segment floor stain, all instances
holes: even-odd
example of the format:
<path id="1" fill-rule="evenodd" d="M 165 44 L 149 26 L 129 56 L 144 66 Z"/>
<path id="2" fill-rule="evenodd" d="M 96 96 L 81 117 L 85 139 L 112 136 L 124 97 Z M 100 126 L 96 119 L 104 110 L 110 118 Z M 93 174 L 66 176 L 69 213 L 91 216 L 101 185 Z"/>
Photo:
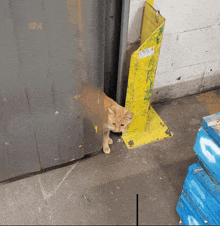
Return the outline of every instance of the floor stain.
<path id="1" fill-rule="evenodd" d="M 210 114 L 214 114 L 220 112 L 220 98 L 213 92 L 206 92 L 208 93 L 203 93 L 199 95 L 196 96 L 197 100 L 205 104 L 208 109 L 208 110 Z"/>

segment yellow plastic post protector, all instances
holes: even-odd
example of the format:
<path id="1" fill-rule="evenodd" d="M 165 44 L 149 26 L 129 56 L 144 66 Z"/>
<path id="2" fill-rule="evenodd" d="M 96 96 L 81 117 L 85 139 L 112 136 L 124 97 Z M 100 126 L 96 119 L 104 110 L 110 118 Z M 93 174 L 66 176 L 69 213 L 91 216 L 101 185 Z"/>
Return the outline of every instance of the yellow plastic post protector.
<path id="1" fill-rule="evenodd" d="M 140 146 L 155 141 L 164 139 L 173 136 L 172 132 L 168 128 L 150 105 L 150 101 L 154 82 L 159 55 L 159 53 L 163 35 L 165 20 L 150 4 L 146 2 L 145 7 L 144 14 L 141 37 L 141 46 L 133 53 L 131 57 L 129 75 L 126 102 L 125 107 L 134 113 L 132 122 L 129 126 L 127 133 L 124 133 L 122 137 L 127 147 L 130 148 Z"/>

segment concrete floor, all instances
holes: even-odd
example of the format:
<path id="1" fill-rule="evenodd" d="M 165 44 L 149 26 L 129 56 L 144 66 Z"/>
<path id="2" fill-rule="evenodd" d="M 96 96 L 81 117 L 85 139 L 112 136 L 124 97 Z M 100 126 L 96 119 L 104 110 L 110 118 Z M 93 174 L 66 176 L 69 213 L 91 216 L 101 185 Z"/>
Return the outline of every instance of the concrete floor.
<path id="1" fill-rule="evenodd" d="M 112 134 L 114 143 L 111 147 L 112 151 L 110 155 L 106 155 L 100 152 L 96 155 L 75 162 L 64 167 L 52 170 L 15 181 L 0 184 L 0 225 L 11 224 L 33 224 L 84 225 L 88 224 L 93 225 L 136 225 L 136 194 L 139 194 L 139 225 L 157 224 L 162 225 L 178 225 L 179 219 L 175 209 L 189 166 L 197 161 L 196 159 L 193 147 L 198 130 L 202 122 L 202 117 L 213 113 L 220 112 L 220 90 L 216 90 L 211 92 L 179 99 L 174 101 L 155 105 L 154 108 L 169 128 L 175 135 L 171 138 L 128 150 L 122 142 L 118 143 L 119 136 Z"/>

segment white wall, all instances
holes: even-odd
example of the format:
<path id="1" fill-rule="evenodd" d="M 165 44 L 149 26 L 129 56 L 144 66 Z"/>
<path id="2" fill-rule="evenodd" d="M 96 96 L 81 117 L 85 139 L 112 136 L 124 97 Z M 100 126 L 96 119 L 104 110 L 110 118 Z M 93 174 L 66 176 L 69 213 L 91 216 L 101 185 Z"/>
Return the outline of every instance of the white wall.
<path id="1" fill-rule="evenodd" d="M 201 92 L 215 87 L 220 86 L 220 0 L 178 0 L 154 0 L 153 8 L 160 10 L 161 15 L 166 19 L 164 32 L 154 87 L 152 98 L 153 102 L 162 100 L 171 99 L 187 95 Z M 145 5 L 145 0 L 131 0 L 129 17 L 128 40 L 127 47 L 129 48 L 140 39 L 140 35 L 144 3 Z"/>

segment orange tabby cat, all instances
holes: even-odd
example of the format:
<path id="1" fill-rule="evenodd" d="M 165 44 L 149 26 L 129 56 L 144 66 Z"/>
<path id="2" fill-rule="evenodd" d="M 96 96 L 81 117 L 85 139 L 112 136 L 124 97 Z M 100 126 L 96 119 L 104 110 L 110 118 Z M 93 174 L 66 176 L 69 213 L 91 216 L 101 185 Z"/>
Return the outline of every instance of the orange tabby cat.
<path id="1" fill-rule="evenodd" d="M 86 85 L 84 83 L 82 91 L 79 95 L 74 96 L 75 99 L 79 99 L 83 105 L 84 109 L 89 116 L 90 120 L 93 122 L 98 119 L 101 124 L 103 136 L 103 149 L 104 153 L 109 154 L 110 152 L 109 144 L 112 144 L 113 142 L 111 138 L 109 138 L 110 131 L 118 133 L 118 132 L 122 132 L 122 133 L 126 132 L 127 127 L 132 121 L 132 117 L 133 113 L 125 108 L 118 104 L 99 89 L 96 88 L 90 85 Z M 97 107 L 98 104 L 101 107 Z"/>

